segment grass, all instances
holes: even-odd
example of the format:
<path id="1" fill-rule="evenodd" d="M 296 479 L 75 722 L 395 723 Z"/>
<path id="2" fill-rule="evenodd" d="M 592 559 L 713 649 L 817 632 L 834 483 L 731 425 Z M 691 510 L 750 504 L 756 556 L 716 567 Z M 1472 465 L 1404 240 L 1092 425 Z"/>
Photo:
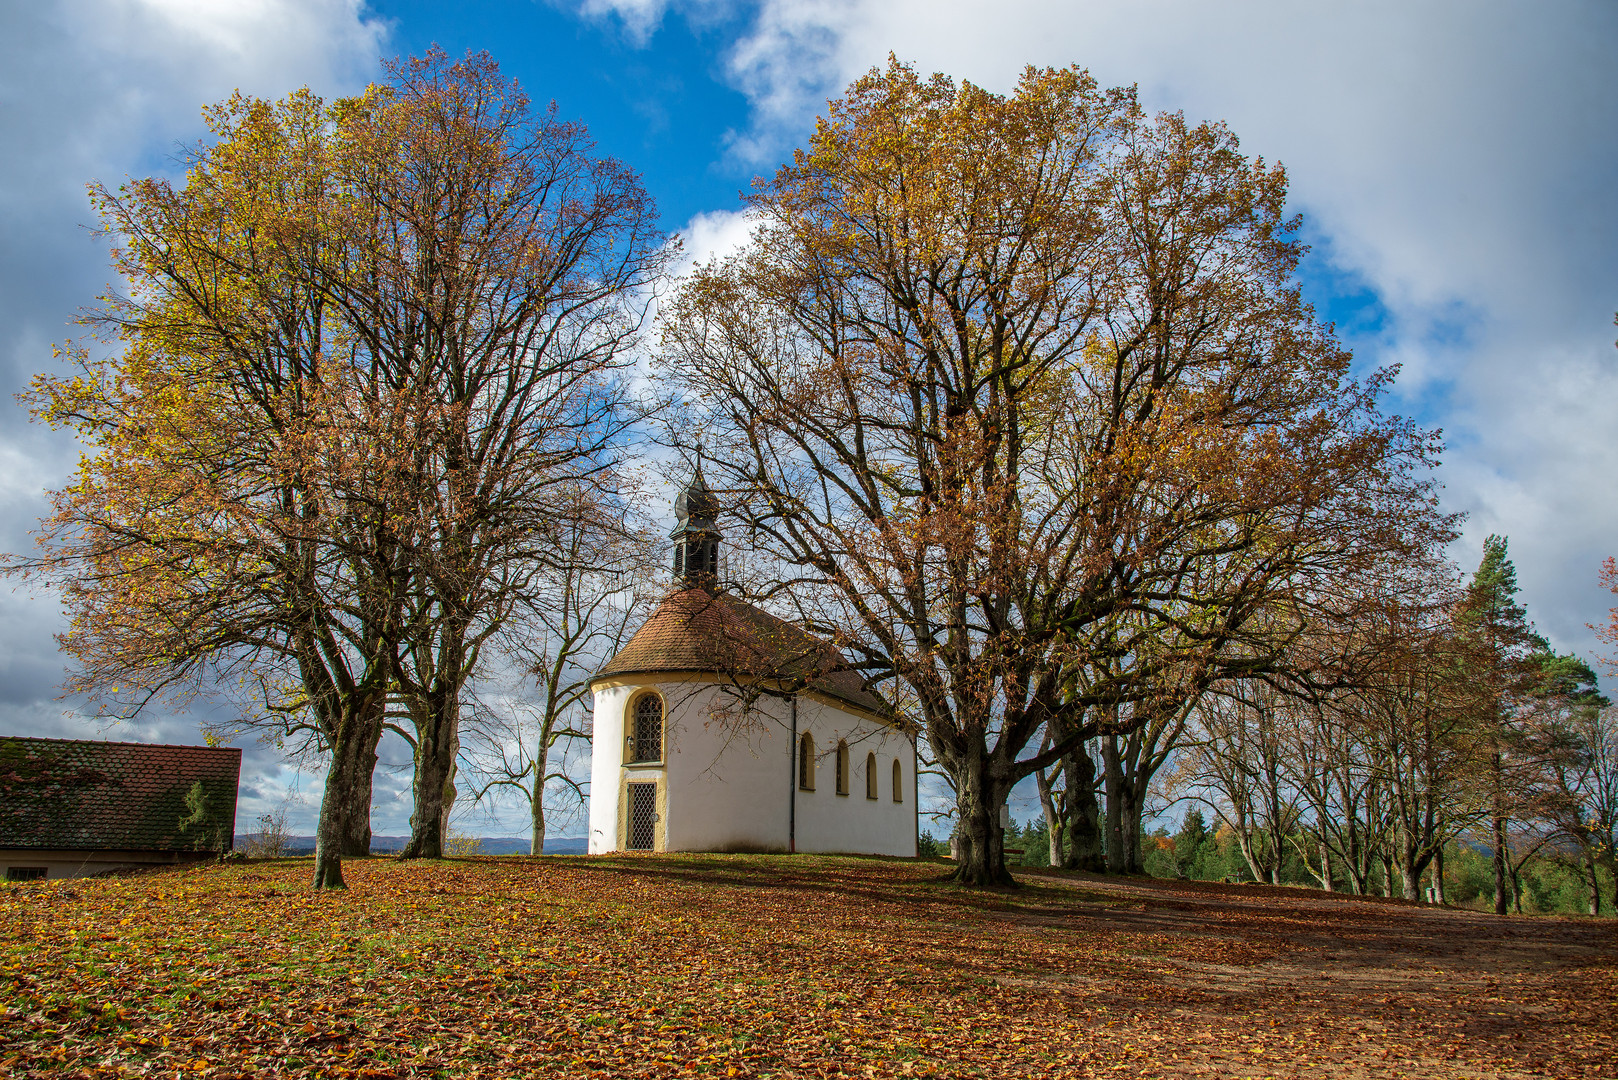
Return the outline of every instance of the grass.
<path id="1" fill-rule="evenodd" d="M 118 878 L 34 883 L 0 888 L 0 1075 L 477 1077 L 481 1076 L 1271 1076 L 1368 1077 L 1613 1076 L 1618 1049 L 1610 1018 L 1618 993 L 1618 940 L 1611 920 L 1492 917 L 1272 889 L 1027 873 L 1021 889 L 978 893 L 944 883 L 941 863 L 857 858 L 719 855 L 462 859 L 433 863 L 375 860 L 347 863 L 348 893 L 311 894 L 308 860 L 198 866 Z"/>

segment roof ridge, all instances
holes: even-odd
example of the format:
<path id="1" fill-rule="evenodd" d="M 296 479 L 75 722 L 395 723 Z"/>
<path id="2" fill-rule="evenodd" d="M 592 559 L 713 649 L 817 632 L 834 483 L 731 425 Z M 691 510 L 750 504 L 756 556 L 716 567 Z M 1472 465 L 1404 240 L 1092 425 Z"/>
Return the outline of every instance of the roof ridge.
<path id="1" fill-rule="evenodd" d="M 10 740 L 51 743 L 139 747 L 153 749 L 172 749 L 216 752 L 234 752 L 239 754 L 243 752 L 243 748 L 234 746 L 214 747 L 188 744 L 147 743 L 134 741 L 82 738 L 66 738 L 5 734 L 0 734 L 0 740 Z"/>

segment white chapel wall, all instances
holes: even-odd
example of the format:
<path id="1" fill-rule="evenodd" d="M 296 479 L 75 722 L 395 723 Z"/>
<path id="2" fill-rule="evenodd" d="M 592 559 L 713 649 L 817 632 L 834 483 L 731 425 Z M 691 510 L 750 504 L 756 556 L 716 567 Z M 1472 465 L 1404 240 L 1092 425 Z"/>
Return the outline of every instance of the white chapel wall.
<path id="1" fill-rule="evenodd" d="M 797 791 L 797 850 L 801 852 L 852 852 L 905 856 L 915 855 L 914 758 L 910 739 L 889 725 L 872 721 L 807 697 L 800 697 L 798 724 L 800 736 L 806 732 L 812 737 L 816 756 L 814 791 Z M 836 752 L 839 741 L 846 741 L 849 752 L 848 794 L 836 793 Z M 866 775 L 868 754 L 875 754 L 877 774 L 877 799 L 867 799 Z M 892 801 L 892 763 L 896 758 L 901 762 L 902 802 Z"/>
<path id="2" fill-rule="evenodd" d="M 623 843 L 621 809 L 624 780 L 654 780 L 660 783 L 658 848 L 670 851 L 787 850 L 792 802 L 796 800 L 796 849 L 801 852 L 851 852 L 910 856 L 915 852 L 914 759 L 910 740 L 891 726 L 860 717 L 803 694 L 798 697 L 798 731 L 812 736 L 817 757 L 815 791 L 797 790 L 796 749 L 791 735 L 790 703 L 765 696 L 751 705 L 756 714 L 738 725 L 731 696 L 709 682 L 690 680 L 652 681 L 647 679 L 597 687 L 595 700 L 589 847 L 591 854 L 618 850 Z M 649 687 L 662 695 L 666 709 L 664 763 L 654 768 L 625 763 L 626 710 L 638 692 Z M 847 795 L 836 793 L 836 748 L 840 739 L 849 745 L 850 771 Z M 867 799 L 866 770 L 868 753 L 877 756 L 878 799 Z M 893 802 L 891 770 L 896 757 L 902 769 L 902 802 Z"/>

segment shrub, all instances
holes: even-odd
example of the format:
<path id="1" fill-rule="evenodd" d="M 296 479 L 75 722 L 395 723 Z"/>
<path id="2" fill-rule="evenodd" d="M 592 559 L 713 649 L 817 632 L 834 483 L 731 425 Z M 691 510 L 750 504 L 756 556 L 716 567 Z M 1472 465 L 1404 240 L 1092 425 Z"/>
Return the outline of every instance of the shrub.
<path id="1" fill-rule="evenodd" d="M 286 829 L 285 811 L 284 807 L 258 817 L 259 831 L 248 836 L 242 850 L 245 856 L 251 858 L 278 858 L 284 855 L 289 845 L 290 837 Z"/>

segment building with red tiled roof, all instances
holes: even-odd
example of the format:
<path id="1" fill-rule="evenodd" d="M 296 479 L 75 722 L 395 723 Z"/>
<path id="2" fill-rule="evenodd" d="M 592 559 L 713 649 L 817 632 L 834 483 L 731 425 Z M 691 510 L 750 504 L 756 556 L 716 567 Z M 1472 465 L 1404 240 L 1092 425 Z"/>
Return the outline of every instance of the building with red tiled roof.
<path id="1" fill-rule="evenodd" d="M 241 755 L 240 749 L 0 736 L 0 869 L 8 880 L 81 876 L 122 868 L 166 864 L 215 857 L 232 848 Z"/>
<path id="2" fill-rule="evenodd" d="M 723 590 L 719 584 L 717 501 L 707 488 L 700 469 L 676 502 L 674 569 L 676 588 L 592 681 L 594 716 L 589 850 L 593 853 L 624 850 L 675 851 L 776 850 L 914 855 L 916 839 L 916 732 L 897 718 L 833 644 Z"/>

